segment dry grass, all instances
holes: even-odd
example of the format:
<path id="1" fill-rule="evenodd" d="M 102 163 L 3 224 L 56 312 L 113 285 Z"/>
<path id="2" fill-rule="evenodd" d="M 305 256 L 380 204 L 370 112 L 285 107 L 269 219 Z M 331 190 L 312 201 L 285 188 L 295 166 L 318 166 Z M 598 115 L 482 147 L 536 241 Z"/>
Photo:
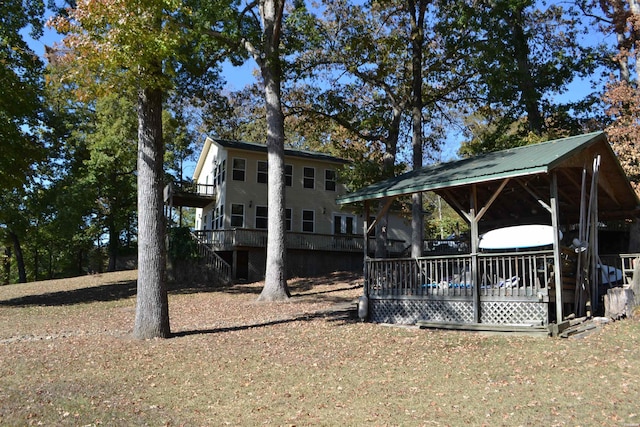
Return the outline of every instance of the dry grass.
<path id="1" fill-rule="evenodd" d="M 57 281 L 0 287 L 0 425 L 349 425 L 506 425 L 605 425 L 616 426 L 640 424 L 640 324 L 636 319 L 617 322 L 582 340 L 568 340 L 432 331 L 360 323 L 331 313 L 334 304 L 355 299 L 360 292 L 357 278 L 343 274 L 325 278 L 291 281 L 292 302 L 279 304 L 255 304 L 261 283 L 242 285 L 227 289 L 175 289 L 170 296 L 171 324 L 176 337 L 165 340 L 136 341 L 131 338 L 135 303 L 135 271 Z"/>

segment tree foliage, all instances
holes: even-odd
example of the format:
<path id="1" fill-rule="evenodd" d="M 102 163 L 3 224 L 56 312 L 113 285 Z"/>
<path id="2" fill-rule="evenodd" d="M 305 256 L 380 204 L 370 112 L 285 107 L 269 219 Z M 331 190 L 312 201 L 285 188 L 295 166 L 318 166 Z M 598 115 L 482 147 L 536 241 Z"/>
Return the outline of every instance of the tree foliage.
<path id="1" fill-rule="evenodd" d="M 0 158 L 0 188 L 10 189 L 24 184 L 32 169 L 33 163 L 44 158 L 44 148 L 37 131 L 45 119 L 45 108 L 42 98 L 43 81 L 42 76 L 42 62 L 31 49 L 24 38 L 25 32 L 36 39 L 42 32 L 42 16 L 44 12 L 44 3 L 40 0 L 17 0 L 0 2 L 0 144 L 2 151 Z"/>
<path id="2" fill-rule="evenodd" d="M 473 120 L 467 122 L 469 142 L 463 145 L 461 152 L 467 154 L 497 150 L 543 139 L 549 139 L 582 131 L 586 125 L 579 115 L 579 109 L 590 106 L 578 103 L 566 104 L 557 101 L 557 96 L 566 92 L 568 86 L 574 79 L 588 76 L 597 64 L 596 49 L 579 44 L 585 29 L 577 9 L 565 4 L 556 3 L 552 4 L 518 0 L 499 0 L 501 1 L 462 2 L 458 3 L 459 15 L 457 24 L 469 29 L 469 36 L 477 46 L 467 64 L 478 73 L 472 90 L 480 96 L 470 102 Z"/>

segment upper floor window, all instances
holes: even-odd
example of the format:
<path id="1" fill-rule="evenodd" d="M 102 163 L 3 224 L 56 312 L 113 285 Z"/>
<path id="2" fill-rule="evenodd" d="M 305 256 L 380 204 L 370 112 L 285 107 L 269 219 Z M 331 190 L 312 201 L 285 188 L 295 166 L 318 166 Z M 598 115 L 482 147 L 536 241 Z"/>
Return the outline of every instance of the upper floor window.
<path id="1" fill-rule="evenodd" d="M 315 211 L 311 210 L 302 210 L 302 231 L 305 232 L 312 232 L 312 234 L 315 230 Z"/>
<path id="2" fill-rule="evenodd" d="M 326 169 L 328 170 L 325 170 L 325 190 L 330 191 L 335 191 L 336 189 L 336 172 L 333 170 Z"/>
<path id="3" fill-rule="evenodd" d="M 305 188 L 314 189 L 315 187 L 315 169 L 310 167 L 304 167 L 303 172 L 303 187 Z"/>
<path id="4" fill-rule="evenodd" d="M 268 163 L 265 161 L 258 161 L 257 164 L 257 182 L 266 184 L 268 181 Z"/>
<path id="5" fill-rule="evenodd" d="M 292 186 L 293 178 L 293 166 L 289 164 L 285 164 L 285 184 L 288 188 Z"/>
<path id="6" fill-rule="evenodd" d="M 256 206 L 255 219 L 255 228 L 258 229 L 267 229 L 268 219 L 268 208 L 265 206 Z"/>
<path id="7" fill-rule="evenodd" d="M 246 160 L 239 158 L 234 158 L 232 165 L 232 174 L 233 180 L 240 181 L 245 181 L 246 164 Z"/>
<path id="8" fill-rule="evenodd" d="M 231 219 L 230 223 L 231 227 L 244 227 L 244 205 L 240 204 L 231 204 Z"/>

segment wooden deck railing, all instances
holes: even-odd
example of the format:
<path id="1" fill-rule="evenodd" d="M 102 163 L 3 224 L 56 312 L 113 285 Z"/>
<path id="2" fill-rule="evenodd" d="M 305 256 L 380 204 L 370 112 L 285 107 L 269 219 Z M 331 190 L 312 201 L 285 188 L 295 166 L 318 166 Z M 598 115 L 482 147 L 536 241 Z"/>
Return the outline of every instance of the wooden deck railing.
<path id="1" fill-rule="evenodd" d="M 288 249 L 298 249 L 332 251 L 351 252 L 363 252 L 364 239 L 360 236 L 354 235 L 338 235 L 286 232 L 286 245 Z M 239 228 L 228 230 L 199 230 L 194 232 L 202 242 L 209 244 L 215 250 L 230 250 L 240 247 L 266 247 L 267 241 L 267 230 Z M 398 253 L 405 249 L 405 241 L 389 240 L 387 248 L 390 253 Z M 370 252 L 374 249 L 375 242 L 370 240 Z"/>
<path id="2" fill-rule="evenodd" d="M 633 272 L 635 264 L 634 265 L 635 260 L 640 258 L 640 253 L 632 253 L 628 254 L 602 255 L 600 257 L 602 264 L 612 267 L 616 269 L 621 270 L 622 274 L 622 279 L 624 284 L 630 284 L 633 278 Z"/>
<path id="3" fill-rule="evenodd" d="M 426 296 L 441 297 L 472 297 L 476 279 L 479 283 L 479 293 L 481 297 L 530 298 L 544 298 L 548 293 L 548 283 L 552 273 L 553 255 L 552 251 L 531 252 L 500 254 L 478 254 L 478 275 L 472 271 L 472 255 L 450 255 L 419 258 L 385 259 L 367 259 L 367 289 L 370 297 L 422 297 Z"/>

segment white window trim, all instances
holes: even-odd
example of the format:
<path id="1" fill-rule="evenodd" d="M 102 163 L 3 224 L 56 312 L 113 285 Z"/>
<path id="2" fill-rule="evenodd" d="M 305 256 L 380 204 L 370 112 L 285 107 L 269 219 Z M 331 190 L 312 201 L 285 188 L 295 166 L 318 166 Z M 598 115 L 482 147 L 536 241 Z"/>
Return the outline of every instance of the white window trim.
<path id="1" fill-rule="evenodd" d="M 293 209 L 291 208 L 285 208 L 285 231 L 293 231 Z M 287 212 L 290 212 L 291 216 L 290 214 L 289 222 L 290 226 L 291 227 L 287 228 Z"/>
<path id="2" fill-rule="evenodd" d="M 255 206 L 254 217 L 254 225 L 255 229 L 264 230 L 266 230 L 268 225 L 268 206 L 264 205 L 257 205 Z M 258 227 L 257 222 L 258 222 L 258 218 L 264 218 L 267 222 L 267 223 L 264 228 L 262 228 Z M 266 217 L 258 216 L 258 210 L 259 208 L 263 208 L 267 209 L 267 215 Z"/>
<path id="3" fill-rule="evenodd" d="M 301 222 L 301 231 L 307 233 L 315 233 L 316 227 L 316 214 L 315 210 L 311 209 L 302 209 Z M 305 211 L 306 212 L 312 212 L 313 214 L 313 221 L 312 223 L 313 229 L 312 231 L 308 231 L 304 230 L 304 224 L 309 221 L 305 221 L 304 216 Z"/>
<path id="4" fill-rule="evenodd" d="M 256 183 L 261 184 L 267 184 L 268 182 L 268 162 L 264 160 L 257 160 L 256 163 Z M 265 172 L 267 180 L 263 183 L 258 180 L 258 176 L 259 177 L 261 173 L 259 167 L 259 166 L 262 162 L 263 163 L 267 166 L 266 172 Z"/>
<path id="5" fill-rule="evenodd" d="M 330 191 L 334 192 L 337 191 L 337 174 L 335 170 L 333 169 L 325 169 L 324 180 L 324 185 L 325 191 Z M 329 181 L 327 178 L 327 172 L 333 172 L 333 181 Z M 335 189 L 331 190 L 327 189 L 327 183 L 329 182 L 333 182 L 334 188 Z"/>
<path id="6" fill-rule="evenodd" d="M 237 157 L 233 157 L 231 162 L 232 180 L 240 182 L 246 182 L 247 180 L 247 162 L 246 158 Z M 235 160 L 243 160 L 244 162 L 244 169 L 242 170 L 244 173 L 244 178 L 243 180 L 239 180 L 235 179 L 234 174 L 236 170 L 240 171 L 242 169 L 235 169 L 234 164 Z"/>
<path id="7" fill-rule="evenodd" d="M 238 228 L 243 228 L 245 227 L 246 219 L 246 207 L 244 204 L 238 203 L 232 203 L 230 206 L 230 226 L 235 228 L 240 227 Z M 236 205 L 242 206 L 243 209 L 242 214 L 242 226 L 232 225 L 233 221 L 233 218 L 239 216 L 238 214 L 234 214 L 233 211 L 233 206 L 238 206 Z"/>
<path id="8" fill-rule="evenodd" d="M 340 225 L 341 233 L 338 235 L 344 235 L 348 236 L 357 234 L 358 227 L 357 220 L 357 215 L 334 212 L 332 215 L 332 231 L 335 236 L 335 223 L 336 217 L 340 218 Z M 346 218 L 352 218 L 353 230 L 353 234 L 346 234 Z"/>
<path id="9" fill-rule="evenodd" d="M 316 188 L 316 168 L 314 167 L 305 166 L 303 167 L 302 180 L 302 185 L 303 189 L 307 189 L 312 190 Z M 313 170 L 313 187 L 306 187 L 305 184 L 305 180 L 308 179 L 305 174 L 305 170 L 309 169 Z"/>
<path id="10" fill-rule="evenodd" d="M 294 166 L 291 164 L 285 164 L 285 186 L 290 187 L 294 186 L 293 185 L 294 173 Z M 287 166 L 291 167 L 291 184 L 289 185 L 286 184 L 286 180 L 287 176 L 286 171 Z"/>

